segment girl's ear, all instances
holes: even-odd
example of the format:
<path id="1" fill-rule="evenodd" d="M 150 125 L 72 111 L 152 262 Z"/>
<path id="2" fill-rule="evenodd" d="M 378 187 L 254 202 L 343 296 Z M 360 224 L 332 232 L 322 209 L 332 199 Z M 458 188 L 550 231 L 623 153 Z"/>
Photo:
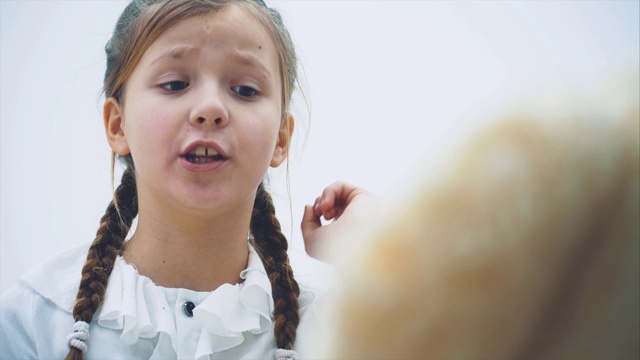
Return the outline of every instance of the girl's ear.
<path id="1" fill-rule="evenodd" d="M 277 142 L 275 147 L 270 166 L 275 168 L 281 165 L 288 156 L 289 148 L 294 128 L 294 120 L 293 116 L 288 112 L 284 117 L 279 130 Z"/>
<path id="2" fill-rule="evenodd" d="M 110 146 L 114 153 L 123 156 L 130 153 L 129 147 L 123 127 L 124 123 L 122 118 L 123 110 L 116 98 L 110 97 L 105 102 L 103 110 L 103 117 L 106 135 Z"/>

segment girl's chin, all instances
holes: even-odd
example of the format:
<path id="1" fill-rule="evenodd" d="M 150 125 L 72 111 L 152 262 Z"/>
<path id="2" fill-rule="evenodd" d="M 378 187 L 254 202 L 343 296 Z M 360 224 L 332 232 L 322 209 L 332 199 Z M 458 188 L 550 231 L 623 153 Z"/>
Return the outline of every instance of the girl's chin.
<path id="1" fill-rule="evenodd" d="M 206 216 L 219 215 L 232 212 L 237 214 L 238 211 L 244 211 L 252 209 L 255 198 L 255 190 L 251 191 L 249 184 L 244 191 L 236 184 L 223 183 L 219 184 L 211 185 L 190 184 L 186 187 L 184 183 L 176 183 L 172 184 L 167 184 L 163 188 L 159 189 L 157 195 L 165 198 L 164 202 L 170 207 L 179 213 L 183 212 L 190 215 L 199 216 L 199 215 Z"/>
<path id="2" fill-rule="evenodd" d="M 195 215 L 209 216 L 222 214 L 228 212 L 233 209 L 241 208 L 242 204 L 238 201 L 237 197 L 230 196 L 230 194 L 217 196 L 211 192 L 204 194 L 185 194 L 177 199 L 179 202 L 177 208 L 182 209 L 185 213 L 189 213 Z"/>

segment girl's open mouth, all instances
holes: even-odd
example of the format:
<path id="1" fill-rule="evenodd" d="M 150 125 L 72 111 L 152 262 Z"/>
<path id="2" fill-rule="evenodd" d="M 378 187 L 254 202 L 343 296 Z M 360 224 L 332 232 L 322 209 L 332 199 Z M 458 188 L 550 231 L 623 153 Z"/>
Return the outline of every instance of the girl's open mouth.
<path id="1" fill-rule="evenodd" d="M 181 157 L 185 158 L 188 162 L 197 164 L 198 163 L 207 163 L 224 160 L 225 158 L 214 149 L 206 147 L 201 146 L 194 149 L 187 154 Z"/>

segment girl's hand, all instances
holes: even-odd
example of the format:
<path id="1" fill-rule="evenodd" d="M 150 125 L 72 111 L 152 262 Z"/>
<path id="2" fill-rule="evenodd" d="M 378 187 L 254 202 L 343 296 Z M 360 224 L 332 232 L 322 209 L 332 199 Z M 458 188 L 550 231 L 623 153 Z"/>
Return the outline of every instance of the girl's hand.
<path id="1" fill-rule="evenodd" d="M 306 250 L 309 255 L 317 259 L 327 261 L 326 253 L 333 243 L 339 244 L 343 237 L 377 219 L 379 211 L 379 207 L 377 198 L 364 190 L 343 182 L 336 182 L 324 189 L 322 195 L 317 198 L 313 206 L 309 205 L 305 206 L 301 227 Z M 333 221 L 329 224 L 323 226 L 320 217 Z"/>

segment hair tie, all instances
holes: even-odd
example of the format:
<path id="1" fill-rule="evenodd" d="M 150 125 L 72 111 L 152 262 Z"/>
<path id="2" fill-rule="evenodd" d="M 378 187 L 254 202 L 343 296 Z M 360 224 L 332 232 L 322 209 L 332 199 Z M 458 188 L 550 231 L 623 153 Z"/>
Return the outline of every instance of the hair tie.
<path id="1" fill-rule="evenodd" d="M 87 350 L 87 344 L 85 343 L 89 338 L 89 324 L 84 321 L 77 321 L 73 327 L 73 332 L 67 336 L 67 343 L 69 347 L 74 347 L 84 352 Z"/>
<path id="2" fill-rule="evenodd" d="M 296 351 L 292 350 L 280 349 L 276 349 L 276 350 L 275 354 L 276 360 L 298 360 L 298 355 Z"/>

